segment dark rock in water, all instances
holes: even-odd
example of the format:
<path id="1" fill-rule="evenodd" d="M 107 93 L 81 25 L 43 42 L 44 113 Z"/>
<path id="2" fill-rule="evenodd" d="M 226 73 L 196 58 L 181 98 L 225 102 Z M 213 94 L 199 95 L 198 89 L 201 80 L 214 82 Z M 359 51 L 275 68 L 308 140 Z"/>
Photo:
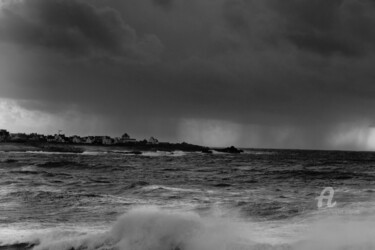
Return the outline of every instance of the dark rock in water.
<path id="1" fill-rule="evenodd" d="M 205 148 L 201 150 L 202 153 L 211 154 L 213 153 L 213 151 L 207 148 Z"/>
<path id="2" fill-rule="evenodd" d="M 249 204 L 247 202 L 243 201 L 239 201 L 238 203 L 237 201 L 237 206 L 243 206 Z"/>
<path id="3" fill-rule="evenodd" d="M 140 151 L 131 151 L 129 152 L 122 152 L 122 154 L 131 155 L 140 155 L 143 153 Z"/>
<path id="4" fill-rule="evenodd" d="M 18 161 L 14 159 L 13 159 L 7 159 L 2 162 L 4 163 L 14 163 Z"/>
<path id="5" fill-rule="evenodd" d="M 33 243 L 15 243 L 17 244 L 7 245 L 0 246 L 0 250 L 27 250 L 31 249 L 36 245 Z"/>
<path id="6" fill-rule="evenodd" d="M 243 152 L 243 150 L 235 148 L 234 146 L 230 146 L 232 147 L 228 147 L 223 149 L 216 149 L 216 151 L 225 153 L 238 154 Z"/>
<path id="7" fill-rule="evenodd" d="M 81 148 L 68 145 L 56 145 L 40 144 L 42 145 L 38 145 L 38 147 L 41 151 L 50 152 L 54 152 L 71 153 L 82 153 L 85 151 Z"/>
<path id="8" fill-rule="evenodd" d="M 216 184 L 213 186 L 218 187 L 229 187 L 232 185 L 225 183 L 218 183 L 220 184 Z"/>
<path id="9" fill-rule="evenodd" d="M 48 161 L 44 163 L 37 164 L 38 167 L 48 168 L 52 168 L 69 167 L 81 167 L 79 168 L 89 167 L 89 165 L 81 163 L 74 162 L 72 161 L 67 161 L 62 160 L 58 161 Z"/>

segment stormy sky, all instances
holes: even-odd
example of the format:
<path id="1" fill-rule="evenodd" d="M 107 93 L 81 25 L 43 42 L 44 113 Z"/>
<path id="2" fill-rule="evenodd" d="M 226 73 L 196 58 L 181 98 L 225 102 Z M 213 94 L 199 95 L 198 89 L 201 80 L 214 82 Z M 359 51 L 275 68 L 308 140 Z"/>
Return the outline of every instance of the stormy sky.
<path id="1" fill-rule="evenodd" d="M 0 0 L 0 126 L 14 132 L 56 133 L 61 128 L 65 134 L 120 136 L 124 131 L 139 139 L 154 136 L 162 141 L 182 141 L 213 146 L 227 146 L 231 145 L 251 147 L 318 149 L 375 150 L 375 1 L 367 0 L 141 0 Z"/>

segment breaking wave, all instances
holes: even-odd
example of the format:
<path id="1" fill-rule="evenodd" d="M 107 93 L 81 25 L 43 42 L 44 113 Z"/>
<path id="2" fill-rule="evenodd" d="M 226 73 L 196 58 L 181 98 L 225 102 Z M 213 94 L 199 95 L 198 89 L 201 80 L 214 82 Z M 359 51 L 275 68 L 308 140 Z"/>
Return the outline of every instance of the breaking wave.
<path id="1" fill-rule="evenodd" d="M 82 153 L 72 152 L 66 152 L 44 151 L 28 151 L 24 152 L 19 152 L 22 153 L 33 154 L 37 154 L 54 155 L 75 155 L 80 154 Z M 15 151 L 14 153 L 16 153 Z"/>
<path id="2" fill-rule="evenodd" d="M 155 157 L 165 156 L 174 157 L 178 157 L 186 155 L 186 152 L 180 151 L 171 151 L 173 152 L 165 151 L 157 151 L 153 152 L 151 151 L 147 151 L 149 152 L 144 152 L 143 151 L 142 156 Z"/>
<path id="3" fill-rule="evenodd" d="M 148 186 L 144 186 L 142 189 L 146 191 L 162 190 L 166 190 L 174 192 L 202 192 L 202 190 L 198 189 L 178 188 L 180 187 L 171 187 L 160 185 L 146 185 Z"/>
<path id="4" fill-rule="evenodd" d="M 375 217 L 367 218 L 344 218 L 339 217 L 318 222 L 311 222 L 307 225 L 297 227 L 292 223 L 275 226 L 271 225 L 247 222 L 239 222 L 235 219 L 205 218 L 190 212 L 181 212 L 162 210 L 155 207 L 136 207 L 119 218 L 109 231 L 93 233 L 71 232 L 46 234 L 37 236 L 33 239 L 26 242 L 15 242 L 1 245 L 0 249 L 69 250 L 77 249 L 98 250 L 246 250 L 270 250 L 277 249 L 314 250 L 318 249 L 322 250 L 375 249 L 375 240 L 373 236 L 375 232 Z"/>

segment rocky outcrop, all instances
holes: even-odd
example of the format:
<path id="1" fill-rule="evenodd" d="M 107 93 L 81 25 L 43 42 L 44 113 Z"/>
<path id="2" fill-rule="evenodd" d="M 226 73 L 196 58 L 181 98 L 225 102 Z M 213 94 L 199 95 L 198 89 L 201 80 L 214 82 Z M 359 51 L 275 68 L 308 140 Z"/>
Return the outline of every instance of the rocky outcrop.
<path id="1" fill-rule="evenodd" d="M 235 148 L 234 146 L 230 146 L 232 147 L 228 147 L 223 149 L 215 149 L 216 151 L 225 153 L 238 154 L 243 152 L 243 150 Z"/>

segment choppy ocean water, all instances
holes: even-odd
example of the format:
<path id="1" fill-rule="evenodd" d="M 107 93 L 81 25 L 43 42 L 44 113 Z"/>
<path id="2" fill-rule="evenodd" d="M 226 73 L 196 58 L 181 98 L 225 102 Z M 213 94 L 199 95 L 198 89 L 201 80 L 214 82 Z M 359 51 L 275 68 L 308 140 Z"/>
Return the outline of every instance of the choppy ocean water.
<path id="1" fill-rule="evenodd" d="M 95 150 L 82 153 L 12 152 L 0 152 L 0 249 L 104 249 L 147 250 L 286 249 L 375 249 L 375 153 L 365 152 L 304 151 L 284 150 L 247 150 L 241 155 L 219 154 L 147 152 L 140 155 L 130 155 L 118 150 L 106 148 L 106 150 Z M 337 202 L 333 208 L 317 207 L 317 198 L 325 187 L 332 187 L 334 191 L 332 202 Z"/>

